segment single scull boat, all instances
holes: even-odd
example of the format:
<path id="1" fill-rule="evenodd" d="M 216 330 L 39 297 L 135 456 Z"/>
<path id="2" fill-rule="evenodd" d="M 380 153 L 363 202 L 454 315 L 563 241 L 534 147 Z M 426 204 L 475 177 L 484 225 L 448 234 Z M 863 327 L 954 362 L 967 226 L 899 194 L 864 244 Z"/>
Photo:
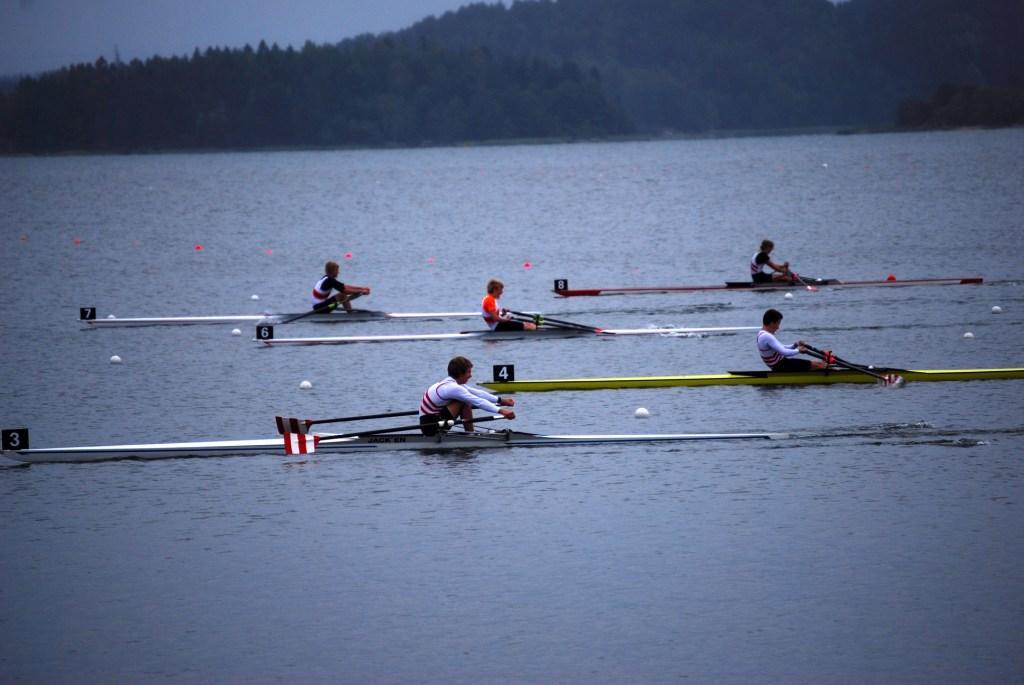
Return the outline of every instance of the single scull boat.
<path id="1" fill-rule="evenodd" d="M 724 291 L 768 291 L 798 289 L 810 286 L 836 288 L 861 287 L 899 287 L 933 285 L 976 285 L 984 283 L 982 277 L 961 277 L 955 278 L 893 279 L 875 280 L 847 281 L 836 279 L 824 279 L 804 278 L 796 282 L 753 283 L 749 281 L 729 282 L 713 285 L 669 286 L 569 289 L 567 279 L 558 279 L 554 281 L 554 293 L 563 297 L 642 294 L 650 294 L 680 292 Z"/>
<path id="2" fill-rule="evenodd" d="M 96 318 L 94 308 L 80 308 L 80 322 L 91 328 L 112 328 L 121 327 L 231 324 L 258 324 L 279 325 L 293 319 L 319 323 L 360 322 L 395 319 L 439 320 L 444 319 L 467 319 L 479 317 L 480 312 L 391 312 L 357 309 L 350 312 L 339 310 L 316 314 L 296 313 L 214 316 L 146 317 L 119 318 L 115 317 Z"/>
<path id="3" fill-rule="evenodd" d="M 781 433 L 692 433 L 670 434 L 544 435 L 507 430 L 493 432 L 471 433 L 454 432 L 444 435 L 429 437 L 416 433 L 357 436 L 336 440 L 319 442 L 316 453 L 337 453 L 361 451 L 428 450 L 464 450 L 519 447 L 565 446 L 663 442 L 782 439 L 789 435 Z M 124 459 L 156 460 L 169 458 L 266 455 L 284 454 L 284 440 L 280 437 L 263 439 L 85 446 L 71 447 L 17 449 L 28 445 L 27 429 L 4 430 L 3 456 L 27 463 L 91 462 Z"/>
<path id="4" fill-rule="evenodd" d="M 849 369 L 830 369 L 823 371 L 778 372 L 774 371 L 733 371 L 724 373 L 693 375 L 547 379 L 508 381 L 496 380 L 480 384 L 496 392 L 515 392 L 675 387 L 695 387 L 719 385 L 805 385 L 851 383 L 876 383 L 877 379 L 862 372 Z M 895 374 L 907 381 L 967 381 L 1024 378 L 1024 368 L 951 369 L 943 370 L 911 370 L 880 367 L 867 367 L 878 374 Z"/>
<path id="5" fill-rule="evenodd" d="M 530 331 L 495 331 L 487 330 L 458 332 L 394 335 L 368 335 L 354 336 L 273 338 L 272 326 L 258 326 L 255 341 L 267 347 L 278 346 L 338 344 L 373 342 L 428 341 L 477 339 L 484 340 L 519 340 L 579 337 L 610 338 L 657 335 L 668 337 L 692 337 L 713 334 L 729 334 L 759 330 L 756 326 L 620 329 L 587 330 L 564 328 L 542 328 Z"/>

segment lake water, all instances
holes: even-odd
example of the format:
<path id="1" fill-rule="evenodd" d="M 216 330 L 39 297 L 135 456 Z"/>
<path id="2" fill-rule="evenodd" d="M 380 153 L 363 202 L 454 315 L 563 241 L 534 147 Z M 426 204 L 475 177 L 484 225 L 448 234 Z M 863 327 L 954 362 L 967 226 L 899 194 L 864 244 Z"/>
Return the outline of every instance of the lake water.
<path id="1" fill-rule="evenodd" d="M 518 395 L 516 428 L 537 432 L 790 431 L 795 437 L 766 445 L 716 443 L 520 449 L 442 454 L 402 452 L 288 459 L 282 456 L 0 467 L 0 681 L 9 682 L 669 683 L 1003 683 L 1024 681 L 1024 387 L 1017 381 L 791 388 L 718 387 Z M 507 282 L 503 304 L 610 328 L 758 325 L 767 306 L 784 311 L 783 340 L 802 338 L 854 361 L 911 368 L 1024 366 L 1024 270 L 1019 254 L 1024 213 L 1024 129 L 868 136 L 831 136 L 449 149 L 0 159 L 0 321 L 0 424 L 30 427 L 33 447 L 272 436 L 274 414 L 316 417 L 411 409 L 456 353 L 475 361 L 475 380 L 487 380 L 492 364 L 515 363 L 518 378 L 703 373 L 760 367 L 751 334 L 616 340 L 414 342 L 266 349 L 223 326 L 84 331 L 76 321 L 81 305 L 123 317 L 301 311 L 326 259 L 342 261 L 342 279 L 374 288 L 365 306 L 392 311 L 474 310 L 491 276 Z M 777 256 L 808 275 L 849 279 L 984 276 L 986 285 L 755 293 L 727 292 L 561 299 L 550 291 L 556 277 L 575 287 L 700 284 L 742 279 L 761 238 L 775 239 Z M 390 321 L 359 324 L 294 323 L 288 335 L 435 332 L 482 327 L 478 321 Z"/>

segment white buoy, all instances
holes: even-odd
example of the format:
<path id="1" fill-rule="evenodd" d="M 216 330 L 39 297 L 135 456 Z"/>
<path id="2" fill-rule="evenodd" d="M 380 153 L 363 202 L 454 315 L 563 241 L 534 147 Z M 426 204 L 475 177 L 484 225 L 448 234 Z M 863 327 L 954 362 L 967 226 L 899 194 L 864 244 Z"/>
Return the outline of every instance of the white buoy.
<path id="1" fill-rule="evenodd" d="M 260 298 L 258 294 L 253 294 L 250 299 L 253 301 L 257 301 L 261 299 Z"/>
<path id="2" fill-rule="evenodd" d="M 113 314 L 108 314 L 107 319 L 116 319 L 116 316 Z"/>
<path id="3" fill-rule="evenodd" d="M 993 312 L 991 313 L 997 314 L 1002 313 L 1003 309 L 999 306 L 997 305 L 992 307 L 991 311 Z"/>
<path id="4" fill-rule="evenodd" d="M 963 337 L 966 338 L 971 339 L 975 337 L 973 333 L 969 331 L 964 333 Z"/>
<path id="5" fill-rule="evenodd" d="M 119 355 L 114 355 L 110 357 L 110 363 L 113 364 L 123 364 L 122 359 Z"/>
<path id="6" fill-rule="evenodd" d="M 784 296 L 785 299 L 793 299 L 793 293 L 787 292 Z"/>
<path id="7" fill-rule="evenodd" d="M 313 387 L 311 382 L 307 380 L 303 380 L 299 385 L 299 388 L 304 390 L 311 389 Z"/>
<path id="8" fill-rule="evenodd" d="M 234 336 L 239 336 L 242 334 L 241 333 L 240 329 L 236 328 L 232 330 L 231 335 Z"/>
<path id="9" fill-rule="evenodd" d="M 637 418 L 649 418 L 649 412 L 645 407 L 640 407 L 635 410 L 634 415 Z"/>

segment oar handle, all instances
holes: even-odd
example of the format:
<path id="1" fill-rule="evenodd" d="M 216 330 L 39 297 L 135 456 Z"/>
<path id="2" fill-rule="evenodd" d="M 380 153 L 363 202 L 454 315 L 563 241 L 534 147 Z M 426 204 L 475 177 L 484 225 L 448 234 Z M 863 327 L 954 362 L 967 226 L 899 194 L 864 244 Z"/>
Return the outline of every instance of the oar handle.
<path id="1" fill-rule="evenodd" d="M 860 365 L 855 364 L 842 359 L 834 355 L 830 352 L 825 352 L 805 343 L 804 347 L 811 355 L 819 358 L 827 362 L 834 363 L 839 366 L 864 373 L 874 377 L 887 383 L 891 382 L 890 378 Z"/>
<path id="2" fill-rule="evenodd" d="M 508 311 L 508 318 L 512 321 L 531 323 L 538 327 L 553 328 L 571 330 L 585 330 L 591 332 L 591 328 L 583 328 L 576 326 L 565 325 L 547 318 L 542 315 L 529 315 L 516 313 Z"/>
<path id="3" fill-rule="evenodd" d="M 333 301 L 330 305 L 319 308 L 313 308 L 308 311 L 280 322 L 282 324 L 286 324 L 294 322 L 314 314 L 328 313 L 337 307 L 337 302 Z"/>
<path id="4" fill-rule="evenodd" d="M 544 323 L 551 324 L 557 327 L 570 328 L 597 333 L 602 332 L 600 328 L 574 322 L 552 318 L 542 315 L 532 315 L 524 312 L 520 312 L 512 310 L 506 310 L 509 314 L 527 319 L 534 322 L 542 321 Z"/>
<path id="5" fill-rule="evenodd" d="M 808 291 L 815 291 L 818 289 L 816 287 L 811 285 L 802 277 L 798 273 L 794 271 L 790 271 L 791 276 L 798 282 L 804 286 Z"/>
<path id="6" fill-rule="evenodd" d="M 308 311 L 283 321 L 279 323 L 284 324 L 293 322 L 314 314 L 321 313 L 329 313 L 335 309 L 340 305 L 336 299 L 332 299 L 328 305 L 318 307 L 316 306 Z M 348 295 L 348 301 L 350 302 L 355 299 L 362 296 L 362 293 L 356 293 Z"/>
<path id="7" fill-rule="evenodd" d="M 385 429 L 378 429 L 370 431 L 364 431 L 342 434 L 323 436 L 319 437 L 320 442 L 365 436 L 377 435 L 418 429 L 424 426 L 435 425 L 440 428 L 449 428 L 464 422 L 462 418 L 452 420 L 439 421 L 432 424 L 415 424 L 404 426 Z M 471 418 L 474 423 L 492 421 L 505 419 L 504 415 L 491 415 L 493 416 L 475 417 Z"/>

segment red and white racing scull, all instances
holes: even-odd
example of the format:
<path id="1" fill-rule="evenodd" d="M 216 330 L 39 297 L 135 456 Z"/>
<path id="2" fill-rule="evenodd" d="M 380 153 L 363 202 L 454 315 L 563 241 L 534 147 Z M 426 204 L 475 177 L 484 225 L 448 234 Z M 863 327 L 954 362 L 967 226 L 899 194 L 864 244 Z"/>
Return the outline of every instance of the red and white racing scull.
<path id="1" fill-rule="evenodd" d="M 800 281 L 786 282 L 755 283 L 748 281 L 730 281 L 723 284 L 707 285 L 652 286 L 605 288 L 569 289 L 567 279 L 555 279 L 553 291 L 559 296 L 566 297 L 616 295 L 649 294 L 681 292 L 724 291 L 773 291 L 805 288 L 809 286 L 835 288 L 862 287 L 902 287 L 932 285 L 978 285 L 983 283 L 983 277 L 962 277 L 958 278 L 887 279 L 850 281 L 837 279 L 802 278 Z"/>

